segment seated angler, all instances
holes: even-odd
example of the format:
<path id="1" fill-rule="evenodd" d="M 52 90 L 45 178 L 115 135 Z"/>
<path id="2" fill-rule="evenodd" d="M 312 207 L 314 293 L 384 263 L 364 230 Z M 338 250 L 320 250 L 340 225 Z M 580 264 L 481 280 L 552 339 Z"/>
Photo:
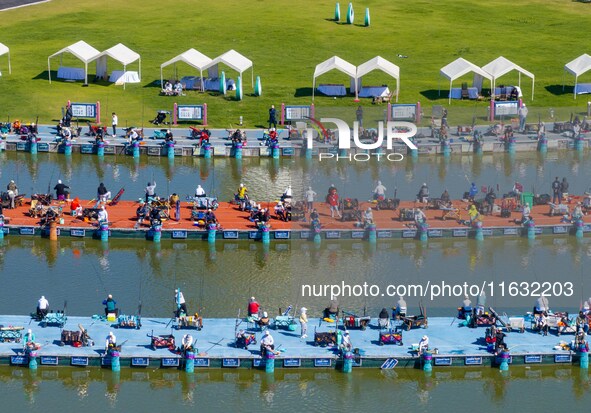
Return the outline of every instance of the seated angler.
<path id="1" fill-rule="evenodd" d="M 466 319 L 466 317 L 471 315 L 472 313 L 472 305 L 471 301 L 467 295 L 466 295 L 460 306 L 459 308 L 458 306 L 458 318 L 461 319 Z"/>
<path id="2" fill-rule="evenodd" d="M 137 224 L 138 226 L 142 224 L 148 213 L 148 209 L 143 199 L 139 199 L 139 205 L 136 211 Z"/>
<path id="3" fill-rule="evenodd" d="M 549 312 L 549 303 L 547 297 L 541 296 L 537 298 L 535 305 L 533 309 L 533 314 L 536 315 Z"/>
<path id="4" fill-rule="evenodd" d="M 264 327 L 268 327 L 270 324 L 270 320 L 268 316 L 267 312 L 263 312 L 262 318 L 261 316 L 257 322 L 257 324 L 262 330 Z"/>
<path id="5" fill-rule="evenodd" d="M 440 198 L 442 202 L 448 204 L 450 201 L 450 196 L 447 190 L 448 189 L 445 189 Z"/>
<path id="6" fill-rule="evenodd" d="M 111 198 L 111 192 L 107 190 L 107 189 L 102 181 L 97 189 L 97 198 L 100 202 L 105 203 Z"/>
<path id="7" fill-rule="evenodd" d="M 219 223 L 217 219 L 217 218 L 212 210 L 213 209 L 208 209 L 207 213 L 205 215 L 205 220 L 206 224 L 217 224 Z"/>
<path id="8" fill-rule="evenodd" d="M 116 307 L 116 302 L 113 298 L 111 294 L 107 295 L 109 296 L 101 303 L 105 306 L 105 316 L 108 316 L 108 314 L 113 313 L 118 316 L 118 310 Z"/>
<path id="9" fill-rule="evenodd" d="M 287 211 L 285 207 L 281 201 L 280 200 L 274 208 L 274 211 L 277 218 L 283 221 L 287 221 Z"/>
<path id="10" fill-rule="evenodd" d="M 345 353 L 346 352 L 350 352 L 353 350 L 353 346 L 350 337 L 349 332 L 345 330 L 344 335 L 343 333 L 342 341 L 340 347 L 341 352 Z"/>
<path id="11" fill-rule="evenodd" d="M 195 197 L 198 198 L 202 197 L 206 197 L 206 193 L 204 189 L 203 189 L 201 185 L 197 185 L 197 187 L 195 193 Z"/>
<path id="12" fill-rule="evenodd" d="M 423 183 L 417 195 L 417 202 L 424 203 L 428 203 L 429 194 L 429 190 L 427 184 Z"/>
<path id="13" fill-rule="evenodd" d="M 41 296 L 41 297 L 38 301 L 36 312 L 37 317 L 40 321 L 42 319 L 48 314 L 49 310 L 49 303 L 47 299 L 43 296 Z"/>
<path id="14" fill-rule="evenodd" d="M 326 319 L 334 319 L 338 318 L 339 306 L 338 301 L 336 298 L 331 300 L 329 306 L 327 307 L 323 310 L 323 318 Z"/>
<path id="15" fill-rule="evenodd" d="M 162 219 L 160 213 L 160 208 L 156 207 L 153 207 L 150 212 L 149 216 L 150 218 L 150 222 L 151 226 L 158 225 L 162 225 Z"/>
<path id="16" fill-rule="evenodd" d="M 371 208 L 369 206 L 365 211 L 363 215 L 364 227 L 366 227 L 374 223 L 373 213 Z"/>
<path id="17" fill-rule="evenodd" d="M 390 324 L 390 316 L 387 309 L 383 307 L 378 316 L 378 325 L 382 328 L 388 328 Z"/>
<path id="18" fill-rule="evenodd" d="M 407 310 L 407 306 L 406 302 L 403 297 L 404 296 L 399 296 L 399 300 L 397 302 L 392 315 L 392 318 L 397 319 L 404 318 L 406 315 Z"/>
<path id="19" fill-rule="evenodd" d="M 274 352 L 274 340 L 272 336 L 271 335 L 269 330 L 265 330 L 264 336 L 261 340 L 260 350 L 261 352 L 261 356 L 264 357 L 267 355 L 267 352 Z"/>

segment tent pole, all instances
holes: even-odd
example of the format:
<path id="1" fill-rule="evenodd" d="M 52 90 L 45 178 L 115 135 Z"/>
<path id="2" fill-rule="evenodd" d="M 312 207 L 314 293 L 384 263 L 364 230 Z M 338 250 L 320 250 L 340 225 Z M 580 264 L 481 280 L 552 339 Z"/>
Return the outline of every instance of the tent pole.
<path id="1" fill-rule="evenodd" d="M 518 72 L 518 85 L 521 89 L 521 72 Z"/>
<path id="2" fill-rule="evenodd" d="M 124 79 L 123 81 L 124 91 L 126 88 L 126 65 L 124 65 L 124 71 L 123 75 Z"/>
<path id="3" fill-rule="evenodd" d="M 448 104 L 451 104 L 451 100 L 452 86 L 452 81 L 450 78 L 449 94 Z"/>
<path id="4" fill-rule="evenodd" d="M 48 58 L 48 74 L 49 82 L 51 85 L 51 77 L 50 62 L 50 58 Z"/>
<path id="5" fill-rule="evenodd" d="M 535 82 L 535 78 L 532 78 L 532 102 L 534 99 L 534 92 Z"/>
<path id="6" fill-rule="evenodd" d="M 576 93 L 576 88 L 578 81 L 578 75 L 576 75 L 575 78 L 575 84 L 573 89 L 574 99 L 576 99 L 577 98 Z"/>
<path id="7" fill-rule="evenodd" d="M 254 88 L 254 65 L 252 65 L 251 68 L 251 87 Z"/>
<path id="8" fill-rule="evenodd" d="M 8 62 L 9 70 L 9 74 L 11 74 L 11 65 L 10 56 L 10 52 L 8 52 Z"/>
<path id="9" fill-rule="evenodd" d="M 87 77 L 88 64 L 85 61 L 85 84 L 88 84 Z"/>
<path id="10" fill-rule="evenodd" d="M 141 58 L 140 56 L 139 63 L 139 79 L 141 82 Z"/>
<path id="11" fill-rule="evenodd" d="M 313 89 L 312 100 L 314 100 L 315 92 L 315 76 L 313 79 Z"/>
<path id="12" fill-rule="evenodd" d="M 160 85 L 162 90 L 163 82 L 163 71 L 162 64 L 160 69 L 161 75 L 161 83 Z"/>
<path id="13" fill-rule="evenodd" d="M 201 90 L 202 94 L 204 91 L 204 84 L 203 75 L 203 71 L 204 70 L 200 69 L 200 76 Z"/>
<path id="14" fill-rule="evenodd" d="M 397 83 L 396 98 L 396 102 L 398 103 L 399 94 L 400 86 L 400 81 L 401 80 L 397 79 Z"/>

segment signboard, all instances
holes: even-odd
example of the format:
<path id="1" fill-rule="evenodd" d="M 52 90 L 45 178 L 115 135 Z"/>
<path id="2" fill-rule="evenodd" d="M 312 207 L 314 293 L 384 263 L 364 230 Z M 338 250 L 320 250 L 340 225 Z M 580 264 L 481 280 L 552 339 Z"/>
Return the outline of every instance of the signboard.
<path id="1" fill-rule="evenodd" d="M 6 235 L 10 233 L 10 229 L 11 228 L 6 227 L 2 228 L 2 230 L 4 233 Z"/>
<path id="2" fill-rule="evenodd" d="M 390 231 L 380 230 L 382 231 L 377 231 L 376 234 L 377 238 L 383 239 L 384 238 L 393 238 L 393 233 L 394 232 Z"/>
<path id="3" fill-rule="evenodd" d="M 178 367 L 180 364 L 180 359 L 178 358 L 163 358 L 162 357 L 161 362 L 162 367 Z"/>
<path id="4" fill-rule="evenodd" d="M 300 367 L 301 365 L 301 359 L 297 358 L 287 358 L 283 360 L 283 366 L 286 367 Z"/>
<path id="5" fill-rule="evenodd" d="M 482 232 L 483 236 L 492 236 L 493 234 L 493 229 L 491 228 L 487 229 L 482 229 Z"/>
<path id="6" fill-rule="evenodd" d="M 286 148 L 282 148 L 282 155 L 285 156 L 293 156 L 294 154 L 294 148 L 292 147 L 288 147 Z"/>
<path id="7" fill-rule="evenodd" d="M 73 237 L 85 237 L 85 229 L 71 229 L 70 232 L 70 236 Z"/>
<path id="8" fill-rule="evenodd" d="M 429 231 L 428 229 L 428 234 L 429 238 L 435 238 L 442 237 L 443 233 L 441 229 L 430 229 Z"/>
<path id="9" fill-rule="evenodd" d="M 465 365 L 482 365 L 482 357 L 480 356 L 475 356 L 471 357 L 465 357 Z"/>
<path id="10" fill-rule="evenodd" d="M 397 359 L 389 358 L 381 365 L 381 369 L 392 369 L 398 364 L 398 360 Z"/>
<path id="11" fill-rule="evenodd" d="M 260 231 L 249 231 L 249 239 L 258 239 L 262 237 L 262 235 Z"/>
<path id="12" fill-rule="evenodd" d="M 104 356 L 106 357 L 102 357 L 101 362 L 102 365 L 105 366 L 110 366 L 112 362 L 111 357 Z"/>
<path id="13" fill-rule="evenodd" d="M 34 235 L 35 233 L 35 228 L 33 227 L 23 227 L 19 228 L 19 234 L 22 235 Z"/>
<path id="14" fill-rule="evenodd" d="M 290 237 L 290 232 L 288 231 L 275 231 L 274 235 L 275 239 L 289 239 Z"/>
<path id="15" fill-rule="evenodd" d="M 314 359 L 314 366 L 317 367 L 331 367 L 332 365 L 332 359 L 328 358 L 318 358 Z"/>
<path id="16" fill-rule="evenodd" d="M 88 364 L 88 357 L 82 357 L 76 356 L 78 357 L 71 357 L 71 365 L 76 366 L 87 366 Z"/>
<path id="17" fill-rule="evenodd" d="M 236 368 L 240 366 L 240 359 L 238 358 L 223 358 L 222 361 L 222 366 L 225 367 Z"/>
<path id="18" fill-rule="evenodd" d="M 300 239 L 306 239 L 310 238 L 311 235 L 310 231 L 301 231 L 300 234 Z"/>
<path id="19" fill-rule="evenodd" d="M 540 363 L 542 362 L 542 355 L 526 355 L 525 354 L 524 359 L 525 364 Z"/>
<path id="20" fill-rule="evenodd" d="M 204 115 L 203 105 L 178 105 L 177 110 L 177 118 L 179 121 L 192 120 L 203 120 L 203 113 Z"/>
<path id="21" fill-rule="evenodd" d="M 504 228 L 503 231 L 503 235 L 519 235 L 519 228 Z"/>
<path id="22" fill-rule="evenodd" d="M 80 153 L 85 154 L 93 154 L 94 150 L 94 145 L 90 144 L 82 144 L 80 148 Z"/>
<path id="23" fill-rule="evenodd" d="M 82 118 L 96 118 L 97 112 L 97 103 L 71 103 L 72 113 L 73 117 Z"/>
<path id="24" fill-rule="evenodd" d="M 365 236 L 365 231 L 352 231 L 351 234 L 351 238 L 354 239 L 363 239 Z"/>
<path id="25" fill-rule="evenodd" d="M 391 104 L 391 120 L 414 120 L 416 117 L 416 105 L 412 104 Z"/>
<path id="26" fill-rule="evenodd" d="M 107 154 L 115 154 L 115 148 L 117 148 L 113 145 L 105 145 L 104 149 L 104 153 Z"/>
<path id="27" fill-rule="evenodd" d="M 38 152 L 49 152 L 49 144 L 47 143 L 39 143 L 38 142 L 37 147 Z"/>
<path id="28" fill-rule="evenodd" d="M 495 101 L 494 106 L 494 116 L 498 116 L 517 115 L 518 111 L 518 101 L 498 102 Z"/>
<path id="29" fill-rule="evenodd" d="M 209 359 L 207 358 L 195 358 L 194 361 L 194 366 L 197 367 L 209 367 L 210 363 Z"/>
<path id="30" fill-rule="evenodd" d="M 340 239 L 341 237 L 341 232 L 339 231 L 327 231 L 325 234 L 325 238 L 328 239 Z"/>
<path id="31" fill-rule="evenodd" d="M 455 237 L 464 237 L 468 236 L 468 230 L 466 229 L 454 229 L 452 233 L 452 236 Z"/>
<path id="32" fill-rule="evenodd" d="M 553 234 L 567 234 L 569 230 L 569 227 L 565 226 L 554 226 L 553 229 Z"/>
<path id="33" fill-rule="evenodd" d="M 16 145 L 16 150 L 19 151 L 25 151 L 26 149 L 26 142 L 17 142 Z"/>
<path id="34" fill-rule="evenodd" d="M 310 117 L 310 106 L 285 106 L 285 121 L 300 120 L 304 120 Z"/>
<path id="35" fill-rule="evenodd" d="M 160 156 L 161 154 L 162 148 L 159 146 L 155 147 L 148 147 L 147 150 L 147 154 L 150 156 Z"/>
<path id="36" fill-rule="evenodd" d="M 257 368 L 261 366 L 262 364 L 262 359 L 253 359 L 253 368 Z"/>
<path id="37" fill-rule="evenodd" d="M 58 357 L 54 356 L 41 356 L 40 359 L 40 363 L 43 365 L 58 365 Z"/>
<path id="38" fill-rule="evenodd" d="M 555 363 L 571 363 L 572 361 L 572 355 L 570 354 L 556 354 L 554 358 Z"/>
<path id="39" fill-rule="evenodd" d="M 28 357 L 26 356 L 13 355 L 12 357 L 11 355 L 10 361 L 11 365 L 24 365 L 28 364 Z"/>
<path id="40" fill-rule="evenodd" d="M 238 231 L 223 231 L 223 238 L 226 239 L 238 239 L 239 235 Z"/>
<path id="41" fill-rule="evenodd" d="M 141 367 L 145 367 L 149 366 L 149 358 L 147 357 L 132 357 L 131 362 L 131 366 Z"/>
<path id="42" fill-rule="evenodd" d="M 452 365 L 452 361 L 451 357 L 435 357 L 437 358 L 433 358 L 435 367 L 436 366 L 450 366 Z"/>
<path id="43" fill-rule="evenodd" d="M 415 238 L 417 233 L 417 231 L 415 230 L 404 230 L 402 233 L 402 238 Z"/>
<path id="44" fill-rule="evenodd" d="M 172 239 L 186 239 L 187 237 L 187 231 L 185 230 L 173 230 L 171 234 Z"/>

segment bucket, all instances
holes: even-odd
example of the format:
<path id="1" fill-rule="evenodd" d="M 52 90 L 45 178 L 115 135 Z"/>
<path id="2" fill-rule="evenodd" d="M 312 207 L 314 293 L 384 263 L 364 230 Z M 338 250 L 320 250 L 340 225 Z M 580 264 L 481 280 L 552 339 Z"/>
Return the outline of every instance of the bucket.
<path id="1" fill-rule="evenodd" d="M 107 321 L 110 322 L 115 322 L 117 318 L 115 313 L 109 313 L 107 316 Z"/>
<path id="2" fill-rule="evenodd" d="M 63 225 L 65 221 L 64 220 L 63 218 L 60 218 L 59 223 L 61 225 Z"/>

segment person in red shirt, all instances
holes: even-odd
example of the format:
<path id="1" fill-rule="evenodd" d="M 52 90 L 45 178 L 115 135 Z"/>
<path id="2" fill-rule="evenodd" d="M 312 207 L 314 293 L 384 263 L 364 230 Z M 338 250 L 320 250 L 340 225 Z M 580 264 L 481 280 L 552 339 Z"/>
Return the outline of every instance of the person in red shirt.
<path id="1" fill-rule="evenodd" d="M 334 190 L 330 191 L 326 198 L 326 201 L 329 206 L 331 214 L 331 217 L 334 218 L 334 214 L 336 213 L 339 219 L 340 217 L 341 219 L 341 215 L 339 211 L 339 197 L 336 191 L 337 190 Z"/>
<path id="2" fill-rule="evenodd" d="M 260 304 L 255 300 L 255 297 L 251 297 L 251 298 L 248 305 L 248 315 L 251 316 L 258 316 Z"/>

